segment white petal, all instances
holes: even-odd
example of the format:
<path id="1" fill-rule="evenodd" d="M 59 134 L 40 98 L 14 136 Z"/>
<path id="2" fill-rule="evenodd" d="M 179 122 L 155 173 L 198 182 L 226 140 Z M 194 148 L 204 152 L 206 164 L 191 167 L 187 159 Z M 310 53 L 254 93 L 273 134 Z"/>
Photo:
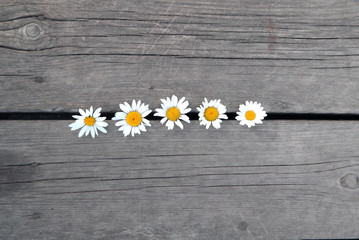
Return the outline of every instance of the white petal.
<path id="1" fill-rule="evenodd" d="M 178 102 L 178 106 L 182 105 L 184 102 L 185 101 L 185 97 L 182 97 Z"/>
<path id="2" fill-rule="evenodd" d="M 88 136 L 89 132 L 90 134 L 91 127 L 89 126 L 88 125 L 86 131 L 85 135 Z"/>
<path id="3" fill-rule="evenodd" d="M 147 110 L 148 110 L 148 107 L 144 104 L 143 104 L 138 108 L 138 112 L 141 114 Z"/>
<path id="4" fill-rule="evenodd" d="M 186 109 L 188 107 L 189 103 L 190 102 L 186 101 L 184 103 L 180 105 L 179 109 L 182 111 Z"/>
<path id="5" fill-rule="evenodd" d="M 125 137 L 129 135 L 131 132 L 132 127 L 130 126 L 126 126 L 123 131 L 123 133 Z"/>
<path id="6" fill-rule="evenodd" d="M 118 126 L 127 125 L 127 124 L 126 120 L 122 120 L 117 122 L 116 121 L 115 126 Z"/>
<path id="7" fill-rule="evenodd" d="M 163 105 L 165 105 L 167 104 L 167 100 L 165 99 L 161 99 L 162 104 L 161 103 L 161 107 Z"/>
<path id="8" fill-rule="evenodd" d="M 239 111 L 245 111 L 246 110 L 246 106 L 242 104 L 243 105 L 239 105 Z"/>
<path id="9" fill-rule="evenodd" d="M 151 126 L 150 121 L 149 122 L 146 118 L 142 118 L 142 122 L 146 125 L 144 126 Z"/>
<path id="10" fill-rule="evenodd" d="M 174 127 L 174 122 L 169 120 L 170 121 L 167 121 L 166 125 L 168 128 L 168 130 L 172 130 Z"/>
<path id="11" fill-rule="evenodd" d="M 132 103 L 132 110 L 135 111 L 136 109 L 136 107 L 137 105 L 135 100 L 133 100 Z"/>
<path id="12" fill-rule="evenodd" d="M 217 120 L 212 122 L 213 127 L 217 129 L 221 128 L 220 127 L 220 122 L 217 118 Z"/>
<path id="13" fill-rule="evenodd" d="M 179 119 L 180 119 L 188 123 L 190 123 L 190 120 L 188 116 L 186 115 L 181 115 Z"/>
<path id="14" fill-rule="evenodd" d="M 224 119 L 228 119 L 228 116 L 225 114 L 221 114 L 221 116 L 220 114 L 218 118 Z"/>
<path id="15" fill-rule="evenodd" d="M 156 116 L 165 117 L 166 115 L 163 109 L 159 108 L 154 110 L 157 112 L 153 115 Z"/>
<path id="16" fill-rule="evenodd" d="M 96 118 L 100 116 L 100 111 L 101 113 L 102 108 L 97 108 L 93 114 L 93 117 Z"/>
<path id="17" fill-rule="evenodd" d="M 182 112 L 181 110 L 181 114 L 185 114 L 191 111 L 191 108 L 186 108 L 188 109 L 184 109 Z"/>
<path id="18" fill-rule="evenodd" d="M 123 131 L 128 127 L 130 127 L 128 124 L 126 125 L 124 125 L 119 128 L 118 131 Z"/>
<path id="19" fill-rule="evenodd" d="M 92 138 L 95 138 L 95 134 L 94 127 L 91 127 L 90 129 Z"/>
<path id="20" fill-rule="evenodd" d="M 118 120 L 121 120 L 126 119 L 127 114 L 123 112 L 118 112 L 117 112 L 113 118 L 112 116 L 112 120 L 116 120 L 114 121 Z M 120 113 L 122 114 L 120 115 L 119 113 Z"/>
<path id="21" fill-rule="evenodd" d="M 168 96 L 167 98 L 165 106 L 166 108 L 167 109 L 171 107 L 173 107 L 173 105 L 171 100 Z"/>
<path id="22" fill-rule="evenodd" d="M 201 120 L 199 124 L 201 125 L 205 125 L 209 122 L 205 119 L 202 120 L 202 122 Z"/>
<path id="23" fill-rule="evenodd" d="M 105 118 L 107 117 L 99 117 L 95 119 L 97 123 L 98 122 L 102 122 L 107 119 Z"/>
<path id="24" fill-rule="evenodd" d="M 121 110 L 127 114 L 128 113 L 133 110 L 131 109 L 130 105 L 126 102 L 123 104 L 119 104 Z"/>
<path id="25" fill-rule="evenodd" d="M 104 133 L 107 133 L 107 130 L 101 126 L 97 126 L 99 125 L 95 126 L 97 127 L 97 129 Z"/>
<path id="26" fill-rule="evenodd" d="M 79 120 L 79 119 L 83 119 L 83 117 L 79 115 L 72 115 L 72 117 Z"/>
<path id="27" fill-rule="evenodd" d="M 131 133 L 132 137 L 134 137 L 135 129 L 135 127 L 132 127 L 131 129 Z"/>
<path id="28" fill-rule="evenodd" d="M 147 131 L 144 125 L 142 124 L 141 123 L 138 127 L 141 131 L 146 132 Z"/>
<path id="29" fill-rule="evenodd" d="M 78 120 L 68 125 L 70 128 L 74 128 L 72 127 L 75 126 L 80 122 Z"/>
<path id="30" fill-rule="evenodd" d="M 124 112 L 116 112 L 115 115 L 117 118 L 122 119 L 126 119 L 127 114 Z"/>
<path id="31" fill-rule="evenodd" d="M 208 105 L 210 101 L 209 102 L 207 98 L 204 98 L 206 104 Z"/>
<path id="32" fill-rule="evenodd" d="M 95 124 L 94 129 L 95 133 L 98 137 L 97 127 Z"/>
<path id="33" fill-rule="evenodd" d="M 135 127 L 134 130 L 135 128 L 135 133 L 140 134 L 141 134 L 139 127 Z"/>
<path id="34" fill-rule="evenodd" d="M 223 105 L 219 105 L 217 108 L 217 110 L 221 113 L 225 113 L 226 111 L 226 107 Z"/>
<path id="35" fill-rule="evenodd" d="M 183 129 L 183 125 L 180 120 L 176 120 L 175 122 L 177 126 L 178 126 L 182 129 Z"/>
<path id="36" fill-rule="evenodd" d="M 121 119 L 120 118 L 115 116 L 116 117 L 112 117 L 111 120 L 117 121 L 118 120 L 123 120 Z"/>
<path id="37" fill-rule="evenodd" d="M 206 125 L 206 129 L 208 129 L 210 127 L 211 123 L 209 120 Z"/>
<path id="38" fill-rule="evenodd" d="M 134 110 L 138 111 L 139 111 L 139 110 L 141 106 L 141 100 L 140 100 L 137 102 L 136 109 Z"/>
<path id="39" fill-rule="evenodd" d="M 87 130 L 87 126 L 84 126 L 80 131 L 78 135 L 78 137 L 82 137 L 82 136 L 85 132 Z"/>
<path id="40" fill-rule="evenodd" d="M 89 112 L 92 117 L 93 113 L 93 107 L 91 105 L 90 110 Z"/>
<path id="41" fill-rule="evenodd" d="M 152 110 L 148 110 L 141 114 L 143 116 L 141 117 L 145 117 L 152 112 Z"/>
<path id="42" fill-rule="evenodd" d="M 71 127 L 71 130 L 76 130 L 84 126 L 85 124 L 84 122 L 80 120 L 81 121 L 76 121 L 68 126 Z"/>
<path id="43" fill-rule="evenodd" d="M 82 116 L 86 116 L 86 114 L 84 110 L 80 109 L 79 108 L 79 112 Z"/>
<path id="44" fill-rule="evenodd" d="M 161 119 L 160 122 L 162 124 L 164 124 L 168 119 L 169 118 L 165 117 Z"/>
<path id="45" fill-rule="evenodd" d="M 103 122 L 99 121 L 94 124 L 97 126 L 107 127 L 108 125 L 108 123 L 107 122 Z"/>
<path id="46" fill-rule="evenodd" d="M 178 100 L 177 96 L 173 95 L 172 98 L 172 106 L 177 106 Z"/>

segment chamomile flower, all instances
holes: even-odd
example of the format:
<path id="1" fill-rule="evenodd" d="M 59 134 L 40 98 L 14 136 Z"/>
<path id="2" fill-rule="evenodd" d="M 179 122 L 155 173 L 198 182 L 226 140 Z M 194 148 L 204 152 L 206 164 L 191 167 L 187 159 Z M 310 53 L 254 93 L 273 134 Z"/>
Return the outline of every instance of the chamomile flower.
<path id="1" fill-rule="evenodd" d="M 95 135 L 99 135 L 97 130 L 99 130 L 104 133 L 108 133 L 107 132 L 105 128 L 109 124 L 103 121 L 107 118 L 105 117 L 100 117 L 101 113 L 101 108 L 97 108 L 94 112 L 92 105 L 89 110 L 87 108 L 86 111 L 79 109 L 79 113 L 82 115 L 73 115 L 73 116 L 76 120 L 74 123 L 70 124 L 71 130 L 76 130 L 82 128 L 77 136 L 81 137 L 85 133 L 86 137 L 90 132 L 93 138 L 95 138 Z"/>
<path id="2" fill-rule="evenodd" d="M 220 99 L 211 100 L 209 101 L 205 98 L 204 97 L 204 101 L 201 106 L 196 109 L 199 111 L 198 117 L 199 116 L 200 125 L 205 125 L 207 130 L 209 128 L 211 124 L 212 124 L 214 128 L 219 129 L 220 127 L 220 123 L 223 121 L 220 119 L 228 119 L 227 115 L 225 114 L 226 112 L 226 107 L 222 104 L 220 103 Z"/>
<path id="3" fill-rule="evenodd" d="M 163 108 L 159 108 L 155 110 L 157 112 L 153 115 L 163 117 L 160 122 L 163 124 L 166 122 L 166 126 L 168 127 L 168 130 L 172 130 L 174 128 L 174 124 L 175 124 L 182 129 L 183 129 L 183 125 L 181 121 L 179 120 L 182 120 L 188 123 L 190 123 L 190 119 L 189 118 L 186 114 L 191 111 L 191 108 L 187 108 L 189 104 L 188 101 L 185 101 L 185 97 L 182 97 L 178 102 L 178 99 L 174 94 L 171 99 L 168 96 L 167 99 L 161 99 L 162 102 L 161 107 Z"/>
<path id="4" fill-rule="evenodd" d="M 237 115 L 236 120 L 240 121 L 239 124 L 242 125 L 247 125 L 249 129 L 251 127 L 256 125 L 254 124 L 262 124 L 262 121 L 267 115 L 260 103 L 255 102 L 251 101 L 246 101 L 245 104 L 241 104 L 239 107 L 239 112 L 237 112 L 238 116 Z"/>
<path id="5" fill-rule="evenodd" d="M 119 131 L 123 131 L 125 137 L 131 134 L 133 138 L 135 134 L 140 134 L 141 131 L 146 132 L 146 126 L 151 126 L 149 121 L 145 117 L 153 111 L 146 105 L 139 100 L 137 103 L 134 99 L 132 102 L 132 106 L 126 102 L 123 104 L 119 104 L 120 109 L 124 112 L 116 112 L 112 120 L 120 120 L 114 125 L 120 126 Z"/>

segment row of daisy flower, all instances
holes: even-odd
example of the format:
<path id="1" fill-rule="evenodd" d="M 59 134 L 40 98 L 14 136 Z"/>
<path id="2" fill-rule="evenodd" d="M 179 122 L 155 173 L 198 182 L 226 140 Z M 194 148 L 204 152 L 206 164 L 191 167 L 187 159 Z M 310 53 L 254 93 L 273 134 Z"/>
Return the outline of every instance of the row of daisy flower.
<path id="1" fill-rule="evenodd" d="M 129 135 L 133 136 L 142 132 L 146 132 L 146 127 L 151 126 L 150 121 L 145 118 L 152 112 L 148 106 L 140 101 L 133 100 L 131 105 L 126 102 L 118 105 L 122 111 L 116 113 L 112 120 L 118 121 L 114 124 L 119 127 L 119 131 L 122 131 L 125 137 Z M 161 99 L 161 108 L 156 108 L 154 116 L 162 117 L 159 123 L 167 125 L 168 130 L 174 129 L 175 124 L 183 130 L 183 125 L 182 121 L 190 123 L 190 119 L 186 114 L 190 112 L 192 108 L 188 108 L 189 104 L 183 96 L 180 100 L 174 94 L 171 98 Z M 91 108 L 85 110 L 79 109 L 80 115 L 72 115 L 76 120 L 74 123 L 70 124 L 71 130 L 76 130 L 80 129 L 78 136 L 81 137 L 85 134 L 86 136 L 90 134 L 94 138 L 98 134 L 98 130 L 104 133 L 108 133 L 105 128 L 109 125 L 105 121 L 107 117 L 100 117 L 101 108 L 97 108 L 94 112 L 92 105 Z M 202 105 L 197 108 L 198 112 L 200 125 L 205 125 L 207 130 L 211 125 L 218 130 L 223 119 L 228 119 L 226 114 L 227 108 L 222 104 L 220 99 L 208 101 L 205 97 Z M 267 115 L 260 103 L 251 101 L 247 101 L 239 106 L 239 112 L 237 112 L 236 120 L 238 120 L 240 125 L 246 125 L 250 128 L 256 124 L 261 124 L 263 120 Z"/>

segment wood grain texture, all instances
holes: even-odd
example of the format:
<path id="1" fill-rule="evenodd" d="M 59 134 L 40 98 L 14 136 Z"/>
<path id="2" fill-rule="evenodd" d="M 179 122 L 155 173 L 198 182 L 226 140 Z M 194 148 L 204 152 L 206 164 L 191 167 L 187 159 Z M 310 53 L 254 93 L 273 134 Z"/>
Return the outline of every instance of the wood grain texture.
<path id="1" fill-rule="evenodd" d="M 123 138 L 111 122 L 108 133 L 94 140 L 90 138 L 78 138 L 75 132 L 70 132 L 67 126 L 70 121 L 2 121 L 0 127 L 0 226 L 0 235 L 10 239 L 172 239 L 180 240 L 257 239 L 351 238 L 358 236 L 359 212 L 358 204 L 359 184 L 358 178 L 359 164 L 359 123 L 354 121 L 267 121 L 261 126 L 250 129 L 238 126 L 235 121 L 226 121 L 221 130 L 206 130 L 195 121 L 183 130 L 168 131 L 156 121 L 147 133 L 134 138 Z"/>
<path id="2" fill-rule="evenodd" d="M 0 68 L 1 100 L 0 111 L 72 111 L 80 107 L 101 106 L 107 111 L 117 110 L 119 102 L 140 99 L 149 103 L 151 107 L 159 107 L 159 99 L 174 93 L 188 98 L 194 106 L 198 106 L 204 97 L 221 98 L 231 111 L 235 111 L 239 103 L 248 100 L 261 101 L 270 112 L 312 112 L 359 113 L 359 83 L 357 78 L 359 74 L 358 17 L 359 5 L 357 1 L 323 0 L 314 1 L 284 0 L 275 1 L 231 0 L 197 1 L 187 0 L 167 1 L 163 0 L 137 1 L 111 0 L 107 1 L 49 0 L 26 1 L 0 0 Z"/>

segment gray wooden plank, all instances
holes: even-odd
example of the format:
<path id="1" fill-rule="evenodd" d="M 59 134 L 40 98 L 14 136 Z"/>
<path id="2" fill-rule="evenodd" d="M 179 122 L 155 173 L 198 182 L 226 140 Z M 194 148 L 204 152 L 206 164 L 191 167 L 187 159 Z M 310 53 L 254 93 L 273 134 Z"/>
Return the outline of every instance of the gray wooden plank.
<path id="1" fill-rule="evenodd" d="M 314 112 L 359 113 L 359 83 L 356 78 L 359 74 L 358 44 L 359 4 L 355 1 L 326 0 L 308 1 L 298 1 L 281 0 L 277 1 L 229 0 L 197 1 L 183 0 L 126 1 L 122 0 L 100 1 L 92 0 L 80 2 L 76 0 L 30 0 L 24 1 L 2 0 L 0 4 L 0 66 L 1 102 L 0 111 L 70 111 L 91 105 L 102 106 L 107 111 L 116 110 L 118 102 L 141 98 L 155 108 L 159 103 L 159 99 L 174 94 L 186 96 L 194 106 L 198 106 L 204 97 L 221 98 L 231 111 L 235 111 L 238 104 L 246 100 L 256 100 L 262 102 L 271 112 Z"/>
<path id="2" fill-rule="evenodd" d="M 292 239 L 315 238 L 349 238 L 359 236 L 358 180 L 359 160 L 359 124 L 353 121 L 267 121 L 261 126 L 249 129 L 239 126 L 235 121 L 226 121 L 221 130 L 206 130 L 195 121 L 183 130 L 168 131 L 156 121 L 147 133 L 134 138 L 124 138 L 111 121 L 108 134 L 95 139 L 89 138 L 79 138 L 67 128 L 69 121 L 1 121 L 0 128 L 0 236 L 9 239 L 194 239 L 212 240 L 225 239 Z"/>

